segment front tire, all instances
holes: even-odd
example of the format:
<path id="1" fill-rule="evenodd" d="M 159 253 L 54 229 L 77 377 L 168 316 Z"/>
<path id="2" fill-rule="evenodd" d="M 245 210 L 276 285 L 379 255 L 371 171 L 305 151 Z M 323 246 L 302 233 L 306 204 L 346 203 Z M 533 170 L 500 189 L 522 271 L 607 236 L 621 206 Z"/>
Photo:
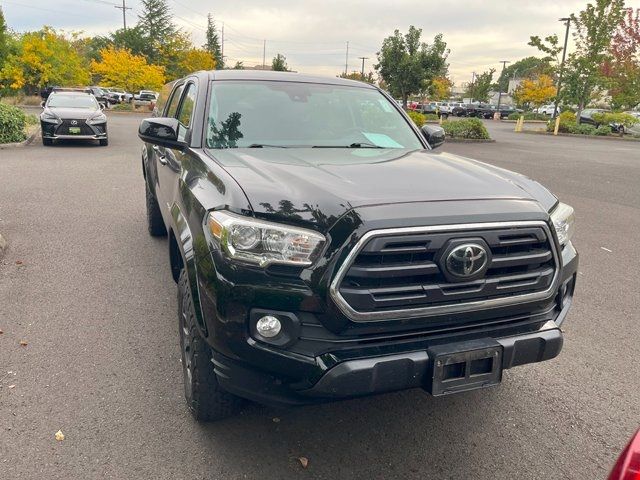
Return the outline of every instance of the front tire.
<path id="1" fill-rule="evenodd" d="M 43 145 L 46 146 L 52 146 L 53 144 L 53 140 L 50 138 L 44 138 L 43 136 L 42 141 Z"/>
<path id="2" fill-rule="evenodd" d="M 225 391 L 219 385 L 212 361 L 212 351 L 197 329 L 195 323 L 194 309 L 186 270 L 182 268 L 178 283 L 178 303 L 179 329 L 185 396 L 189 409 L 196 420 L 202 422 L 221 420 L 237 414 L 243 402 L 240 398 Z"/>
<path id="3" fill-rule="evenodd" d="M 99 142 L 100 146 L 108 146 L 109 143 L 108 138 L 104 138 L 106 139 L 100 139 Z"/>
<path id="4" fill-rule="evenodd" d="M 151 236 L 158 237 L 166 236 L 167 232 L 161 213 L 159 205 L 155 195 L 151 191 L 146 181 L 145 180 L 146 194 L 146 202 L 147 224 L 149 233 Z"/>

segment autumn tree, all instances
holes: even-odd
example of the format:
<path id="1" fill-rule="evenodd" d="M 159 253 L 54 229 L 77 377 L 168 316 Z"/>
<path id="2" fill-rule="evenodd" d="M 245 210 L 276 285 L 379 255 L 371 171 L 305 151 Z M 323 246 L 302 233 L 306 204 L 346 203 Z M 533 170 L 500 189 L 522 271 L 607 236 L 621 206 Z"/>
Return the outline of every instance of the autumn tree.
<path id="1" fill-rule="evenodd" d="M 210 12 L 207 16 L 206 43 L 203 47 L 213 58 L 217 69 L 224 69 L 224 60 L 222 55 L 222 51 L 218 34 L 216 28 L 215 22 Z"/>
<path id="2" fill-rule="evenodd" d="M 370 71 L 363 76 L 361 72 L 354 72 L 346 74 L 343 72 L 338 75 L 339 78 L 351 79 L 352 80 L 362 81 L 371 84 L 376 84 L 376 77 L 374 73 Z"/>
<path id="3" fill-rule="evenodd" d="M 381 49 L 377 54 L 378 63 L 374 67 L 388 88 L 391 94 L 402 99 L 405 109 L 409 95 L 421 92 L 427 88 L 430 81 L 437 77 L 446 75 L 448 67 L 446 60 L 449 52 L 441 34 L 436 35 L 431 45 L 421 41 L 422 30 L 410 25 L 408 33 L 402 35 L 399 30 L 395 30 L 394 34 L 384 39 Z"/>
<path id="4" fill-rule="evenodd" d="M 549 75 L 543 74 L 534 79 L 525 79 L 514 92 L 514 97 L 519 104 L 529 104 L 537 107 L 546 103 L 555 97 L 556 89 L 552 78 Z"/>
<path id="5" fill-rule="evenodd" d="M 453 86 L 453 84 L 449 78 L 445 77 L 435 77 L 430 83 L 428 89 L 428 93 L 431 99 L 436 100 L 445 100 L 450 98 Z"/>
<path id="6" fill-rule="evenodd" d="M 147 89 L 160 90 L 165 81 L 164 67 L 148 64 L 144 56 L 136 55 L 125 49 L 118 49 L 112 46 L 109 46 L 101 51 L 101 61 L 91 61 L 91 70 L 94 75 L 98 76 L 102 85 L 109 87 L 117 87 L 122 88 L 128 91 L 137 91 L 143 89 Z"/>
<path id="7" fill-rule="evenodd" d="M 179 67 L 181 70 L 181 77 L 196 71 L 205 70 L 212 70 L 216 68 L 216 64 L 214 59 L 208 51 L 200 49 L 190 48 L 179 62 Z"/>
<path id="8" fill-rule="evenodd" d="M 166 76 L 169 81 L 177 79 L 184 75 L 184 71 L 181 66 L 181 63 L 187 54 L 193 47 L 190 37 L 186 32 L 178 31 L 160 46 L 158 53 L 158 59 L 156 64 L 164 66 Z"/>
<path id="9" fill-rule="evenodd" d="M 85 85 L 90 82 L 90 77 L 86 62 L 77 52 L 73 44 L 78 34 L 67 36 L 49 27 L 44 27 L 41 31 L 29 32 L 22 35 L 17 43 L 17 51 L 8 55 L 0 74 L 0 83 L 6 88 L 17 90 L 22 89 L 27 93 L 32 94 L 36 93 L 43 87 L 49 85 L 60 85 L 64 86 Z"/>
<path id="10" fill-rule="evenodd" d="M 272 70 L 275 71 L 290 71 L 286 61 L 286 57 L 279 53 L 273 58 L 272 63 Z"/>
<path id="11" fill-rule="evenodd" d="M 487 102 L 489 98 L 489 93 L 492 87 L 493 74 L 495 73 L 495 69 L 491 68 L 491 69 L 475 76 L 474 81 L 468 84 L 465 91 L 465 97 L 466 97 L 483 102 Z"/>
<path id="12" fill-rule="evenodd" d="M 595 4 L 589 3 L 578 15 L 572 14 L 570 17 L 574 30 L 573 34 L 575 49 L 568 57 L 565 85 L 561 94 L 564 100 L 578 105 L 577 117 L 583 109 L 591 100 L 593 95 L 599 87 L 604 87 L 606 83 L 600 67 L 610 58 L 609 50 L 612 37 L 617 30 L 624 15 L 624 0 L 595 0 Z"/>
<path id="13" fill-rule="evenodd" d="M 612 104 L 614 108 L 633 108 L 640 104 L 640 9 L 628 8 L 612 39 L 610 47 L 610 58 L 603 64 L 602 71 L 608 86 Z"/>
<path id="14" fill-rule="evenodd" d="M 553 75 L 554 70 L 548 58 L 541 58 L 529 56 L 515 62 L 502 69 L 501 73 L 497 81 L 496 90 L 504 92 L 508 92 L 509 81 L 516 78 L 523 79 L 521 78 L 533 79 L 542 74 Z"/>

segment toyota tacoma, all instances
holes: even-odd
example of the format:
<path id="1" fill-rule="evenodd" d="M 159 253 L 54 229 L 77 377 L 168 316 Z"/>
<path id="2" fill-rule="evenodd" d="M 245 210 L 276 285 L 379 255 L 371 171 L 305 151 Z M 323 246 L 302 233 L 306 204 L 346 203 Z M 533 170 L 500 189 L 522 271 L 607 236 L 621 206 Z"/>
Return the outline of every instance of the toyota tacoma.
<path id="1" fill-rule="evenodd" d="M 375 86 L 338 78 L 321 78 L 292 73 L 231 71 L 197 72 L 167 86 L 154 115 L 139 124 L 149 234 L 168 237 L 168 259 L 178 293 L 178 326 L 187 405 L 198 420 L 216 420 L 235 413 L 244 399 L 275 405 L 299 405 L 420 387 L 432 395 L 446 395 L 500 384 L 504 370 L 557 357 L 564 341 L 561 329 L 572 301 L 579 257 L 571 241 L 574 228 L 574 211 L 534 180 L 475 160 L 434 150 L 445 141 L 440 127 L 417 128 L 389 95 Z"/>

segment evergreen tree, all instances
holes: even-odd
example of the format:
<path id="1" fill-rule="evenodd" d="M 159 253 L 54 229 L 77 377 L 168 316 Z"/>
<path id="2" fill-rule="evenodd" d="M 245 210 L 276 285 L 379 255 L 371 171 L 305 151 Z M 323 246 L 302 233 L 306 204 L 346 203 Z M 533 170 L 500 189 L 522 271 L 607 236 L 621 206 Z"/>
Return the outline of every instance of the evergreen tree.
<path id="1" fill-rule="evenodd" d="M 0 67 L 1 69 L 9 53 L 9 41 L 10 39 L 2 9 L 0 7 Z"/>
<path id="2" fill-rule="evenodd" d="M 167 0 L 141 0 L 141 4 L 142 12 L 138 15 L 139 20 L 137 25 L 144 37 L 147 43 L 144 53 L 149 63 L 159 63 L 162 48 L 170 42 L 177 32 L 177 28 L 173 23 L 171 17 L 171 11 Z"/>
<path id="3" fill-rule="evenodd" d="M 275 71 L 290 71 L 286 62 L 286 57 L 279 53 L 273 58 L 272 63 L 272 70 Z"/>
<path id="4" fill-rule="evenodd" d="M 211 14 L 209 12 L 207 19 L 206 42 L 203 47 L 214 59 L 216 64 L 215 69 L 224 69 L 224 62 L 219 37 L 216 28 L 214 20 Z"/>

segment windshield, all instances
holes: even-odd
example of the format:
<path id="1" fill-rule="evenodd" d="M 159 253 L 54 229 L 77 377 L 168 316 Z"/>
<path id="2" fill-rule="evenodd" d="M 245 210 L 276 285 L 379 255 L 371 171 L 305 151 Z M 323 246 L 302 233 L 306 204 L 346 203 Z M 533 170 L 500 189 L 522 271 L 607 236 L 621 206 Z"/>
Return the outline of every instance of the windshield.
<path id="1" fill-rule="evenodd" d="M 66 95 L 56 94 L 50 96 L 47 105 L 49 107 L 72 108 L 90 109 L 97 110 L 99 107 L 98 103 L 92 95 Z"/>
<path id="2" fill-rule="evenodd" d="M 414 132 L 392 103 L 377 90 L 359 87 L 291 82 L 249 81 L 213 81 L 208 120 L 207 147 L 212 148 L 260 147 L 316 147 L 389 148 L 424 149 Z"/>

